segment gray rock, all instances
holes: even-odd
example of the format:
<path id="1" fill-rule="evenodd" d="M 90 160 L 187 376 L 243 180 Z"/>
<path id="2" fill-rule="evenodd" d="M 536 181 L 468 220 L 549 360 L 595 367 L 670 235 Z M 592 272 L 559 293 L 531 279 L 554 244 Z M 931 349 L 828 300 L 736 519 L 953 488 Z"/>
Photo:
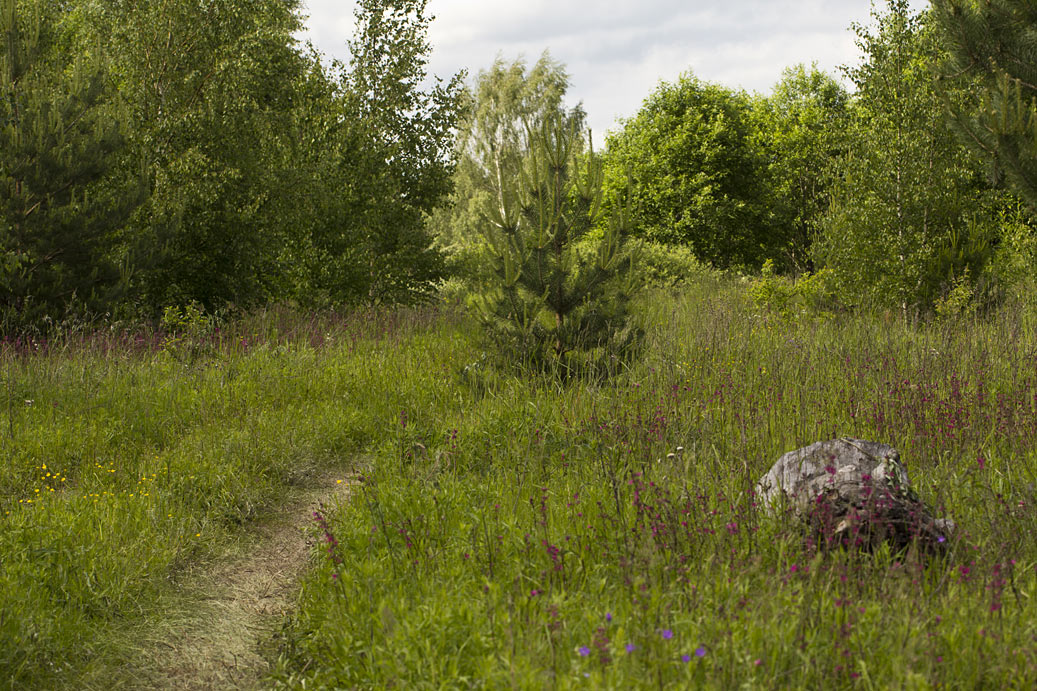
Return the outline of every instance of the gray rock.
<path id="1" fill-rule="evenodd" d="M 858 439 L 844 437 L 821 442 L 784 454 L 757 484 L 756 493 L 762 504 L 770 510 L 787 509 L 808 524 L 817 538 L 827 544 L 839 544 L 871 549 L 884 541 L 901 548 L 916 542 L 925 550 L 933 552 L 943 551 L 954 531 L 954 522 L 947 518 L 936 519 L 911 487 L 908 474 L 897 450 L 889 445 Z"/>

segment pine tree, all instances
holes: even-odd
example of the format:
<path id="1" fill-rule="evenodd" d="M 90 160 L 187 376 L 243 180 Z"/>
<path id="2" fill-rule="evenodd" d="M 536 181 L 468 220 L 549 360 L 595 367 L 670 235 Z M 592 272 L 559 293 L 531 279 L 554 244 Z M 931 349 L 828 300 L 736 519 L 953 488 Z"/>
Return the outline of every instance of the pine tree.
<path id="1" fill-rule="evenodd" d="M 103 67 L 82 57 L 71 64 L 52 47 L 55 29 L 47 3 L 0 0 L 0 231 L 0 320 L 5 330 L 64 315 L 71 307 L 104 309 L 107 293 L 118 286 L 120 276 L 115 260 L 113 231 L 136 201 L 132 193 L 119 200 L 103 183 L 123 147 L 123 137 L 106 93 Z"/>
<path id="2" fill-rule="evenodd" d="M 1030 0 L 934 0 L 933 7 L 948 53 L 942 67 L 942 82 L 945 92 L 965 85 L 970 87 L 971 98 L 960 104 L 947 100 L 955 122 L 966 144 L 990 162 L 995 179 L 1003 176 L 1018 195 L 1037 212 L 1037 40 L 1037 5 Z"/>
<path id="3" fill-rule="evenodd" d="M 585 372 L 628 350 L 637 336 L 627 323 L 629 295 L 622 284 L 632 261 L 626 247 L 627 213 L 614 213 L 602 232 L 595 230 L 601 218 L 603 172 L 601 161 L 590 148 L 579 117 L 565 117 L 556 113 L 537 125 L 528 125 L 525 139 L 527 150 L 519 176 L 501 181 L 485 214 L 484 232 L 495 278 L 474 301 L 492 334 L 501 343 L 518 351 L 511 353 L 533 367 L 564 373 Z"/>

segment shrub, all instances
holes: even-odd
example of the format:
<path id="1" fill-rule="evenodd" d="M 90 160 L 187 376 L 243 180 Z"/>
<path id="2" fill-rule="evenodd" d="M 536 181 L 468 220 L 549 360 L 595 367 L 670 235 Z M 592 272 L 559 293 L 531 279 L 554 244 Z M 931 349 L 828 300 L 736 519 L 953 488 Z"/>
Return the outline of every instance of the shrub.
<path id="1" fill-rule="evenodd" d="M 815 314 L 836 309 L 839 303 L 833 287 L 832 271 L 826 268 L 814 273 L 805 273 L 795 279 L 777 275 L 772 260 L 767 260 L 763 266 L 760 277 L 751 281 L 748 291 L 750 297 L 756 307 L 787 317 L 791 317 L 809 313 Z"/>

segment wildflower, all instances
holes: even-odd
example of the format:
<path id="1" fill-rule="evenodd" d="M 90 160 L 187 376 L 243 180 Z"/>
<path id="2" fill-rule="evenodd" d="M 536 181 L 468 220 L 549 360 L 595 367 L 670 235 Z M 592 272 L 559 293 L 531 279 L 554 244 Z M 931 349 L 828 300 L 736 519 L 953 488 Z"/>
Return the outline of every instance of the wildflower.
<path id="1" fill-rule="evenodd" d="M 610 623 L 612 620 L 612 616 L 611 612 L 607 612 L 605 616 L 605 620 Z"/>
<path id="2" fill-rule="evenodd" d="M 681 656 L 681 661 L 686 663 L 691 661 L 691 656 L 686 654 L 685 654 Z"/>
<path id="3" fill-rule="evenodd" d="M 673 635 L 673 634 L 672 630 L 668 629 L 664 629 L 661 633 L 662 637 L 667 640 L 672 639 Z"/>
<path id="4" fill-rule="evenodd" d="M 587 657 L 590 653 L 590 649 L 586 646 L 580 646 L 577 650 L 578 654 L 582 657 Z"/>
<path id="5" fill-rule="evenodd" d="M 628 643 L 627 645 L 626 643 L 625 649 L 627 653 L 632 653 L 637 649 L 636 645 L 632 643 Z"/>
<path id="6" fill-rule="evenodd" d="M 706 652 L 705 648 L 700 646 L 694 651 L 695 656 L 701 658 L 705 656 Z"/>

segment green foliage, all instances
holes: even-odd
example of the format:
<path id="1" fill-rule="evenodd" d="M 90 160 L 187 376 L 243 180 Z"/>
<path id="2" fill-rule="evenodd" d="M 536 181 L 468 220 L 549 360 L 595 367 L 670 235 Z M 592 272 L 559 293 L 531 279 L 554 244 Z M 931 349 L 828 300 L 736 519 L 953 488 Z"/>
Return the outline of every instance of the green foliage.
<path id="1" fill-rule="evenodd" d="M 845 152 L 836 165 L 836 180 L 831 189 L 832 203 L 823 222 L 817 253 L 821 264 L 833 270 L 841 298 L 848 304 L 871 304 L 897 308 L 909 313 L 929 312 L 936 301 L 968 267 L 970 276 L 979 277 L 992 254 L 988 224 L 974 212 L 983 205 L 987 191 L 978 174 L 975 160 L 951 136 L 941 100 L 935 89 L 933 68 L 941 53 L 928 14 L 913 14 L 905 0 L 889 0 L 885 13 L 875 10 L 876 27 L 855 27 L 866 62 L 846 72 L 857 88 L 846 133 Z"/>
<path id="2" fill-rule="evenodd" d="M 624 194 L 632 178 L 631 221 L 635 233 L 650 240 L 689 246 L 697 258 L 720 268 L 757 265 L 777 251 L 773 244 L 779 241 L 769 236 L 760 153 L 753 140 L 753 120 L 751 100 L 746 94 L 703 82 L 688 73 L 674 83 L 662 83 L 646 101 L 637 115 L 625 122 L 622 130 L 609 136 L 605 162 L 607 196 Z"/>
<path id="3" fill-rule="evenodd" d="M 196 301 L 210 309 L 232 302 L 243 306 L 263 301 L 275 294 L 279 273 L 275 257 L 292 220 L 279 205 L 280 185 L 277 155 L 291 131 L 289 117 L 305 62 L 293 47 L 293 34 L 301 27 L 297 3 L 274 0 L 167 0 L 160 2 L 84 3 L 79 8 L 79 42 L 108 45 L 119 92 L 132 110 L 129 142 L 134 158 L 127 167 L 145 172 L 149 196 L 125 228 L 127 260 L 133 268 L 134 298 L 146 312 L 157 314 L 164 305 Z"/>
<path id="4" fill-rule="evenodd" d="M 672 245 L 639 239 L 631 242 L 633 255 L 635 259 L 631 267 L 632 278 L 634 282 L 645 286 L 676 287 L 716 274 L 713 270 L 695 257 L 690 248 L 678 245 Z"/>
<path id="5" fill-rule="evenodd" d="M 1034 59 L 1034 28 L 1037 24 L 1037 7 L 1027 0 L 987 0 L 983 2 L 956 0 L 933 0 L 933 11 L 947 52 L 941 65 L 944 93 L 963 142 L 990 163 L 995 180 L 1004 176 L 1013 190 L 1030 205 L 1031 211 L 1037 211 L 1037 63 Z"/>
<path id="6" fill-rule="evenodd" d="M 640 303 L 649 331 L 644 358 L 608 386 L 576 379 L 564 384 L 525 376 L 500 376 L 487 388 L 474 388 L 458 377 L 409 378 L 401 397 L 414 399 L 405 427 L 373 443 L 375 460 L 350 498 L 315 527 L 312 568 L 300 590 L 298 608 L 284 632 L 274 681 L 288 688 L 454 687 L 525 688 L 773 688 L 856 689 L 867 681 L 877 688 L 939 686 L 1030 688 L 1037 679 L 1037 665 L 1024 654 L 1034 633 L 1037 545 L 1029 528 L 1035 515 L 1030 477 L 1037 465 L 1030 361 L 1037 335 L 1010 311 L 968 325 L 911 323 L 894 313 L 838 314 L 823 320 L 765 319 L 747 304 L 738 283 L 707 281 L 672 297 L 656 291 Z M 899 448 L 915 489 L 968 532 L 946 558 L 923 563 L 910 554 L 815 551 L 791 522 L 754 510 L 750 487 L 779 455 L 794 448 L 844 434 L 886 441 Z M 421 344 L 435 361 L 473 357 L 442 334 Z"/>
<path id="7" fill-rule="evenodd" d="M 769 224 L 774 254 L 771 258 L 785 268 L 800 272 L 813 270 L 812 245 L 820 222 L 830 203 L 831 169 L 842 145 L 842 132 L 847 122 L 849 95 L 840 83 L 814 66 L 809 69 L 800 65 L 787 69 L 769 97 L 754 99 L 753 106 L 759 144 L 766 158 L 765 171 L 768 182 L 761 193 L 765 195 L 770 209 Z"/>
<path id="8" fill-rule="evenodd" d="M 935 315 L 942 319 L 956 319 L 974 315 L 976 311 L 976 306 L 973 283 L 970 279 L 968 268 L 963 273 L 960 277 L 955 278 L 947 294 L 937 300 L 934 306 Z"/>
<path id="9" fill-rule="evenodd" d="M 437 243 L 451 253 L 462 272 L 469 275 L 477 275 L 481 266 L 482 226 L 484 210 L 506 185 L 521 174 L 523 157 L 527 154 L 525 122 L 536 128 L 549 118 L 566 114 L 563 99 L 569 85 L 569 78 L 564 68 L 545 52 L 529 69 L 521 57 L 510 64 L 499 55 L 490 68 L 479 73 L 471 90 L 466 95 L 468 106 L 459 128 L 456 143 L 458 164 L 453 176 L 453 190 L 447 203 L 432 213 L 430 226 L 437 237 Z M 568 113 L 568 117 L 582 117 L 582 110 L 578 107 Z"/>
<path id="10" fill-rule="evenodd" d="M 360 137 L 359 162 L 343 172 L 339 183 L 353 195 L 352 218 L 337 218 L 338 223 L 351 223 L 358 232 L 364 264 L 365 302 L 408 303 L 427 296 L 445 271 L 443 260 L 427 227 L 426 218 L 450 192 L 454 162 L 453 137 L 462 108 L 463 73 L 455 74 L 446 84 L 436 77 L 432 86 L 424 91 L 431 46 L 426 36 L 432 17 L 427 12 L 427 0 L 361 0 L 356 7 L 357 35 L 350 44 L 350 70 L 342 76 L 345 125 Z M 340 269 L 348 273 L 353 267 L 335 262 Z"/>
<path id="11" fill-rule="evenodd" d="M 201 356 L 214 354 L 214 337 L 221 321 L 216 315 L 207 315 L 202 307 L 194 302 L 182 307 L 168 306 L 164 309 L 159 325 L 164 334 L 162 349 L 186 364 L 194 364 Z"/>
<path id="12" fill-rule="evenodd" d="M 581 371 L 586 364 L 605 363 L 631 346 L 636 335 L 627 323 L 627 296 L 622 281 L 632 261 L 625 248 L 627 230 L 625 214 L 615 214 L 602 234 L 594 233 L 601 215 L 602 161 L 589 148 L 581 128 L 581 118 L 556 116 L 527 126 L 526 154 L 518 179 L 504 180 L 485 210 L 484 232 L 487 259 L 492 262 L 493 276 L 473 298 L 490 334 L 510 355 L 539 368 L 560 368 L 562 372 Z"/>
<path id="13" fill-rule="evenodd" d="M 794 279 L 777 275 L 773 261 L 769 260 L 763 264 L 760 276 L 751 280 L 747 293 L 755 306 L 784 317 L 792 317 L 804 315 L 815 315 L 837 307 L 838 302 L 833 289 L 832 270 L 825 268 L 815 273 L 804 273 Z"/>
<path id="14" fill-rule="evenodd" d="M 986 294 L 979 294 L 982 303 L 1008 303 L 1018 307 L 1028 304 L 1032 307 L 1037 307 L 1037 301 L 1033 301 L 1037 293 L 1037 230 L 1034 226 L 1034 217 L 1020 200 L 1010 198 L 982 212 L 992 227 L 996 229 L 997 244 L 994 250 L 994 255 L 980 279 L 986 281 Z"/>
<path id="15" fill-rule="evenodd" d="M 4 98 L 0 100 L 5 186 L 13 195 L 0 221 L 0 280 L 6 312 L 17 314 L 22 323 L 63 317 L 67 303 L 128 317 L 160 317 L 164 306 L 197 303 L 208 311 L 287 300 L 309 305 L 412 302 L 427 296 L 446 269 L 424 221 L 450 190 L 453 134 L 461 104 L 461 76 L 426 87 L 429 15 L 420 0 L 372 0 L 358 4 L 350 65 L 325 64 L 323 56 L 297 46 L 301 6 L 296 0 L 164 0 L 157 2 L 14 3 L 4 4 L 5 27 L 36 6 L 44 19 L 28 33 L 5 29 Z"/>
<path id="16" fill-rule="evenodd" d="M 0 4 L 0 330 L 15 330 L 49 317 L 59 318 L 70 312 L 104 309 L 123 283 L 115 250 L 118 226 L 140 198 L 136 189 L 110 185 L 112 169 L 118 164 L 124 148 L 123 112 L 106 88 L 107 61 L 98 51 L 76 57 L 57 50 L 60 18 L 48 2 L 5 0 Z"/>

